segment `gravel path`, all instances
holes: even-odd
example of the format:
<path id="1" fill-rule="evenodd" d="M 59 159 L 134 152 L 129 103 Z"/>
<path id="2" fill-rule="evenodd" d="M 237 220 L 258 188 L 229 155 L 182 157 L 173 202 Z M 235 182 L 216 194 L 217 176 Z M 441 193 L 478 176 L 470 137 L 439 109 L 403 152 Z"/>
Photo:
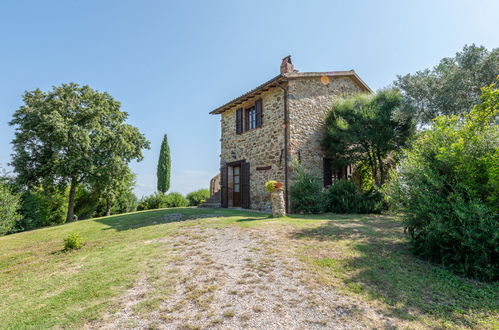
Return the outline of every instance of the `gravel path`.
<path id="1" fill-rule="evenodd" d="M 371 308 L 319 285 L 314 280 L 313 275 L 302 263 L 279 252 L 276 242 L 271 241 L 272 235 L 267 235 L 259 231 L 234 226 L 215 228 L 196 225 L 182 228 L 179 235 L 168 241 L 178 261 L 165 267 L 175 267 L 178 280 L 175 292 L 162 302 L 158 309 L 145 317 L 133 316 L 132 307 L 149 288 L 143 277 L 131 291 L 123 298 L 124 308 L 116 314 L 105 328 L 121 328 L 131 324 L 133 328 L 196 329 L 212 328 L 221 329 L 304 329 L 327 328 L 345 329 L 368 328 L 385 328 L 393 326 L 391 321 Z"/>

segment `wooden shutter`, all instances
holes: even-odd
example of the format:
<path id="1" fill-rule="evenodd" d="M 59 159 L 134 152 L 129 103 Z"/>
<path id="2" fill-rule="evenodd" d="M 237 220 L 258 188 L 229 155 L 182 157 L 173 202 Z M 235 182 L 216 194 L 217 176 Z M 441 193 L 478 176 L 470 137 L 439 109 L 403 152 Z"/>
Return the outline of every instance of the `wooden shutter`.
<path id="1" fill-rule="evenodd" d="M 332 183 L 332 165 L 331 158 L 323 158 L 323 183 L 324 187 L 327 187 L 331 185 Z"/>
<path id="2" fill-rule="evenodd" d="M 263 105 L 262 99 L 258 99 L 255 104 L 256 116 L 256 127 L 261 127 L 263 122 L 262 123 L 263 111 Z"/>
<path id="3" fill-rule="evenodd" d="M 241 166 L 241 206 L 244 208 L 250 208 L 250 163 L 242 163 Z"/>
<path id="4" fill-rule="evenodd" d="M 221 207 L 226 208 L 228 207 L 228 167 L 224 165 L 221 169 Z"/>
<path id="5" fill-rule="evenodd" d="M 243 110 L 244 109 L 240 108 L 236 110 L 236 134 L 241 134 L 243 131 Z"/>

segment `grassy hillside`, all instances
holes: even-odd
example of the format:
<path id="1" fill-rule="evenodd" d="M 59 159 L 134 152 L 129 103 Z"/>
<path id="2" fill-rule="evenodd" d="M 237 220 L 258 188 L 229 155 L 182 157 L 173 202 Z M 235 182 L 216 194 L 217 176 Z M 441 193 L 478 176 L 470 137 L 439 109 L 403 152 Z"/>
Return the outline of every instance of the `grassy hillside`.
<path id="1" fill-rule="evenodd" d="M 360 216 L 336 216 L 332 215 L 270 219 L 264 214 L 226 210 L 187 209 L 178 209 L 147 211 L 83 221 L 6 236 L 0 238 L 0 324 L 2 328 L 18 328 L 77 327 L 91 325 L 118 310 L 123 303 L 122 296 L 147 272 L 153 280 L 151 287 L 157 299 L 166 299 L 175 288 L 175 274 L 167 267 L 175 261 L 165 244 L 182 228 L 193 226 L 227 227 L 236 226 L 258 231 L 278 239 L 276 251 L 303 260 L 320 285 L 329 287 L 377 308 L 389 315 L 414 325 L 453 327 L 493 327 L 499 325 L 493 321 L 498 315 L 498 285 L 466 280 L 411 256 L 397 218 Z M 86 244 L 80 251 L 62 252 L 62 238 L 73 232 L 79 233 Z M 167 215 L 182 213 L 184 221 L 175 221 Z M 145 302 L 144 311 L 153 310 L 157 305 Z M 210 214 L 212 218 L 205 218 L 201 214 Z M 200 238 L 191 236 L 193 242 Z"/>
<path id="2" fill-rule="evenodd" d="M 4 326 L 32 326 L 41 327 L 79 325 L 95 318 L 105 309 L 114 307 L 112 298 L 120 294 L 133 285 L 139 274 L 160 260 L 168 258 L 168 254 L 156 244 L 140 244 L 145 241 L 174 234 L 178 226 L 187 223 L 173 223 L 165 224 L 164 215 L 173 212 L 169 210 L 157 210 L 88 220 L 16 234 L 0 238 L 0 324 Z M 82 250 L 67 253 L 61 251 L 63 238 L 73 232 L 78 232 L 86 243 Z M 183 209 L 182 213 L 192 215 L 207 212 L 194 209 Z"/>

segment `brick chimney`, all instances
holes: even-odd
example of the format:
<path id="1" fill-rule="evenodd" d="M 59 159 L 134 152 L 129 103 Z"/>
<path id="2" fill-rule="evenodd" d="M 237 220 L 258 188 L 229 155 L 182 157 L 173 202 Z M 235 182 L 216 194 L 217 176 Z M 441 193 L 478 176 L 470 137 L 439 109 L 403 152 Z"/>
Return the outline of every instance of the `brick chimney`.
<path id="1" fill-rule="evenodd" d="M 284 58 L 283 58 L 282 62 L 280 66 L 280 73 L 283 74 L 295 72 L 294 67 L 291 61 L 291 55 L 289 55 Z"/>

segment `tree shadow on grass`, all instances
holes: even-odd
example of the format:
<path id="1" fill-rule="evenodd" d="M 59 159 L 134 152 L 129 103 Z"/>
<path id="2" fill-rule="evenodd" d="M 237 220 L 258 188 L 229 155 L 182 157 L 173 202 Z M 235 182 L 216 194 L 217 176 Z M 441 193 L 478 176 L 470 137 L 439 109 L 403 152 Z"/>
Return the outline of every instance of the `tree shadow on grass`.
<path id="1" fill-rule="evenodd" d="M 244 218 L 236 220 L 236 222 L 250 222 L 264 220 L 268 220 L 272 218 L 272 216 L 270 215 L 263 215 L 260 217 L 254 217 Z"/>
<path id="2" fill-rule="evenodd" d="M 106 225 L 107 227 L 102 230 L 113 230 L 122 231 L 134 229 L 168 223 L 200 219 L 231 216 L 231 213 L 224 210 L 219 210 L 191 208 L 172 208 L 168 209 L 162 209 L 142 211 L 131 213 L 94 219 L 92 220 Z"/>
<path id="3" fill-rule="evenodd" d="M 311 258 L 315 264 L 341 279 L 349 290 L 367 296 L 372 299 L 386 303 L 392 315 L 409 320 L 417 318 L 421 314 L 429 318 L 441 320 L 463 326 L 477 327 L 481 318 L 495 315 L 499 306 L 499 285 L 495 283 L 483 283 L 462 278 L 442 268 L 428 263 L 413 256 L 401 225 L 398 221 L 380 216 L 341 216 L 315 227 L 309 227 L 293 233 L 293 238 L 306 241 L 318 249 L 317 256 Z M 333 254 L 336 245 L 339 251 L 345 247 L 354 253 L 334 258 L 323 258 Z"/>

